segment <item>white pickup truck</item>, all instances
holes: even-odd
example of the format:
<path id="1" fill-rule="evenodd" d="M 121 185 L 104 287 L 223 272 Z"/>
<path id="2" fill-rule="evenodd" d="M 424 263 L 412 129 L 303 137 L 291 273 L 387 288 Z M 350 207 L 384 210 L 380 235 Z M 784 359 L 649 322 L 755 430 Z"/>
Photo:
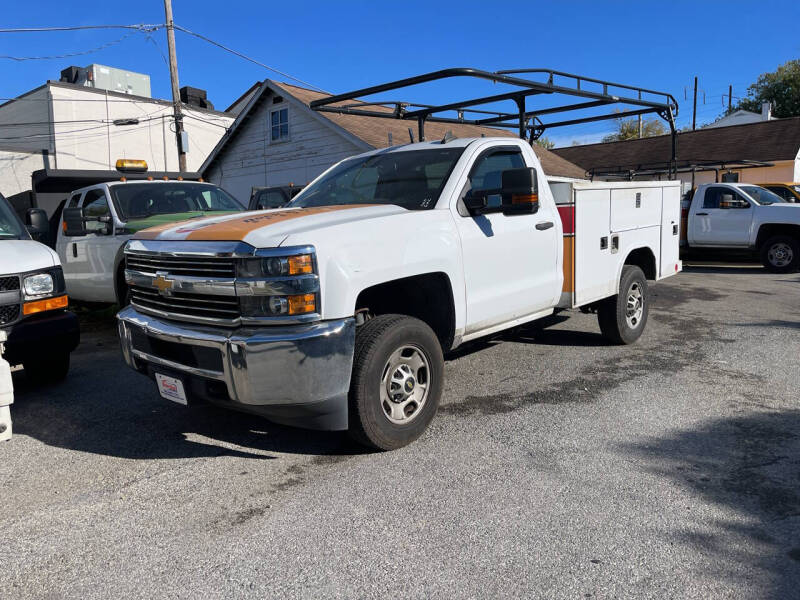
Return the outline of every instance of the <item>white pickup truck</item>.
<path id="1" fill-rule="evenodd" d="M 286 208 L 184 222 L 138 232 L 126 246 L 126 276 L 132 303 L 118 314 L 122 350 L 127 364 L 156 380 L 161 396 L 184 404 L 202 400 L 263 415 L 275 421 L 319 429 L 348 430 L 357 441 L 382 450 L 400 447 L 419 437 L 435 415 L 443 388 L 444 354 L 462 343 L 550 315 L 556 310 L 580 307 L 597 310 L 601 331 L 612 343 L 631 343 L 641 335 L 648 317 L 648 283 L 681 271 L 678 253 L 680 202 L 679 182 L 617 183 L 562 182 L 550 187 L 529 143 L 509 138 L 471 138 L 418 143 L 371 152 L 339 162 L 313 181 Z"/>
<path id="2" fill-rule="evenodd" d="M 682 243 L 689 248 L 698 250 L 710 248 L 753 251 L 758 253 L 765 268 L 773 272 L 782 273 L 796 271 L 800 268 L 800 204 L 786 202 L 782 197 L 760 186 L 743 183 L 716 183 L 701 185 L 684 200 L 682 228 L 684 232 Z"/>
<path id="3" fill-rule="evenodd" d="M 73 300 L 92 303 L 125 303 L 127 294 L 122 266 L 124 245 L 137 230 L 153 226 L 197 217 L 243 211 L 245 207 L 216 185 L 202 182 L 177 180 L 127 180 L 123 173 L 119 180 L 102 183 L 75 190 L 66 201 L 56 239 L 55 247 L 62 264 L 68 292 Z"/>

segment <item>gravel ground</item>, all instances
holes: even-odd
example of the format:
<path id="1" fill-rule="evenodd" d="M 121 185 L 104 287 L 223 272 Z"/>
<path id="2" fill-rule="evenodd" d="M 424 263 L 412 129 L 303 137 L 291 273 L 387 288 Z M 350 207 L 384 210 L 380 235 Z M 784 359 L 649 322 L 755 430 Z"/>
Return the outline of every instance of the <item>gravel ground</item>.
<path id="1" fill-rule="evenodd" d="M 459 351 L 447 361 L 443 405 L 429 432 L 414 445 L 392 453 L 363 453 L 342 435 L 292 430 L 257 418 L 210 407 L 188 409 L 160 399 L 151 381 L 123 367 L 112 324 L 92 322 L 75 357 L 68 381 L 58 387 L 38 387 L 15 372 L 14 439 L 0 446 L 0 598 L 236 598 L 240 597 L 613 598 L 796 598 L 800 584 L 800 414 L 797 391 L 800 342 L 800 275 L 771 275 L 752 265 L 694 267 L 652 288 L 653 304 L 646 333 L 634 347 L 606 346 L 592 314 L 566 313 Z"/>

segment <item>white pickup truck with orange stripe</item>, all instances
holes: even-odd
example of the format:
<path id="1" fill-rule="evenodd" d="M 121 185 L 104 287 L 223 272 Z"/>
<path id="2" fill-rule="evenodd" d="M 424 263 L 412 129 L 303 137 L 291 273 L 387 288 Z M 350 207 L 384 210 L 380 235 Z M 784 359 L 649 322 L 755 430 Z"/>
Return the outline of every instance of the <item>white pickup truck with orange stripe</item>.
<path id="1" fill-rule="evenodd" d="M 465 342 L 541 318 L 561 309 L 597 310 L 601 331 L 612 343 L 631 343 L 641 335 L 648 317 L 648 283 L 677 273 L 680 209 L 679 182 L 613 183 L 547 182 L 538 159 L 527 142 L 506 138 L 470 138 L 418 143 L 371 152 L 342 161 L 317 178 L 285 208 L 187 221 L 139 231 L 127 245 L 125 274 L 132 303 L 118 314 L 123 353 L 128 365 L 154 379 L 163 397 L 185 404 L 202 401 L 256 413 L 276 421 L 319 429 L 348 430 L 356 440 L 380 449 L 398 448 L 420 436 L 435 415 L 443 388 L 444 354 Z"/>

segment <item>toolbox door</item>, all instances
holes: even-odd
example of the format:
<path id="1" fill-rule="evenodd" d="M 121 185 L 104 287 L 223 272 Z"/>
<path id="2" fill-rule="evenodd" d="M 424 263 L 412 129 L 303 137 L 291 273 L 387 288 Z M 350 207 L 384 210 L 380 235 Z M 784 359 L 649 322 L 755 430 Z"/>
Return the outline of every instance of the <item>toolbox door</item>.
<path id="1" fill-rule="evenodd" d="M 610 189 L 577 189 L 575 195 L 575 306 L 580 306 L 613 295 L 617 292 L 616 267 L 618 255 L 611 253 L 610 242 L 611 231 L 609 226 L 611 195 Z"/>
<path id="2" fill-rule="evenodd" d="M 623 188 L 611 190 L 611 232 L 618 232 L 640 228 L 658 226 L 661 220 L 662 210 L 661 204 L 662 200 L 662 191 L 660 187 L 642 187 L 640 188 Z"/>
<path id="3" fill-rule="evenodd" d="M 677 272 L 679 268 L 679 252 L 681 221 L 681 212 L 680 189 L 677 185 L 662 188 L 663 197 L 661 221 L 661 244 L 659 266 L 659 278 L 668 276 Z"/>

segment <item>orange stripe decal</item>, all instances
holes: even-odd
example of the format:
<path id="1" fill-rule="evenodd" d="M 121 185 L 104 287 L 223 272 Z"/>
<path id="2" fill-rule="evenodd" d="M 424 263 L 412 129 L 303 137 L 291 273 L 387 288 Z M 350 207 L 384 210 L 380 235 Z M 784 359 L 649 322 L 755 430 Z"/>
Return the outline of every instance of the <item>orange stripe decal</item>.
<path id="1" fill-rule="evenodd" d="M 361 204 L 359 205 L 342 205 L 295 209 L 279 210 L 261 214 L 244 213 L 239 217 L 218 222 L 214 222 L 190 220 L 142 230 L 135 235 L 135 239 L 156 239 L 163 233 L 169 230 L 178 236 L 185 235 L 182 239 L 199 241 L 241 241 L 252 231 L 274 224 L 303 217 L 375 205 Z"/>
<path id="2" fill-rule="evenodd" d="M 563 241 L 563 283 L 562 292 L 571 293 L 574 291 L 574 236 L 564 236 Z"/>

